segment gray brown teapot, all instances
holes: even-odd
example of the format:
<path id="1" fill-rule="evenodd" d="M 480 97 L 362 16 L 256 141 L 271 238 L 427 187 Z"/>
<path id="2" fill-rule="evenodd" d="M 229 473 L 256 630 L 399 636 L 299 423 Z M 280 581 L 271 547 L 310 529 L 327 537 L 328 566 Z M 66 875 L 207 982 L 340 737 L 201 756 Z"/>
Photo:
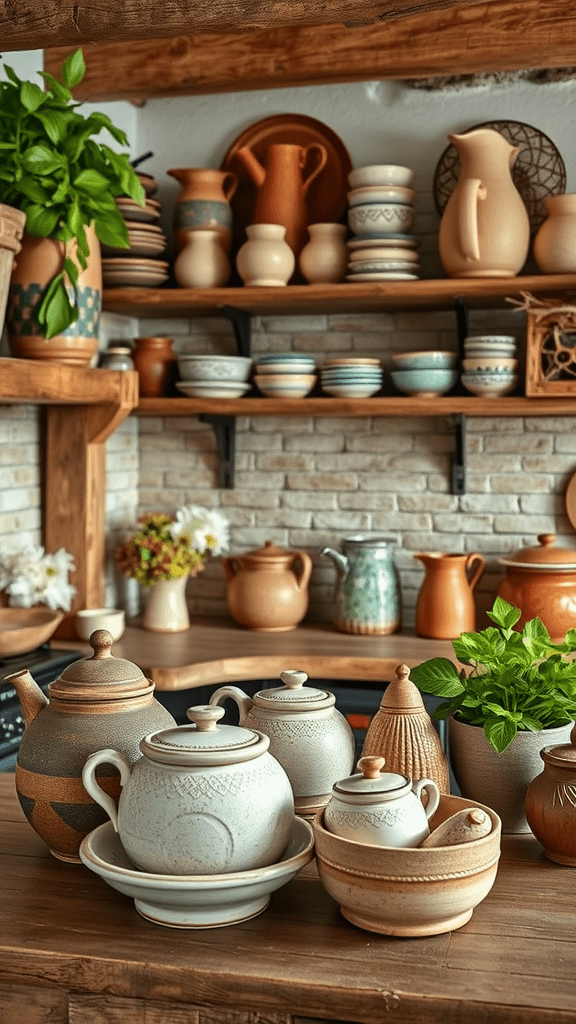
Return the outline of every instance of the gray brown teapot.
<path id="1" fill-rule="evenodd" d="M 17 757 L 15 778 L 18 797 L 28 821 L 58 859 L 79 863 L 79 846 L 85 835 L 107 820 L 106 812 L 87 794 L 82 782 L 82 770 L 87 759 L 94 751 L 112 747 L 121 751 L 133 763 L 140 757 L 139 741 L 148 733 L 175 725 L 174 717 L 153 697 L 154 685 L 132 662 L 111 656 L 112 636 L 107 630 L 97 630 L 90 637 L 93 655 L 70 664 L 58 679 L 48 686 L 49 701 L 27 669 L 9 676 L 6 680 L 16 688 L 26 725 Z M 116 767 L 108 765 L 99 771 L 99 785 L 117 801 L 120 794 L 120 777 Z"/>

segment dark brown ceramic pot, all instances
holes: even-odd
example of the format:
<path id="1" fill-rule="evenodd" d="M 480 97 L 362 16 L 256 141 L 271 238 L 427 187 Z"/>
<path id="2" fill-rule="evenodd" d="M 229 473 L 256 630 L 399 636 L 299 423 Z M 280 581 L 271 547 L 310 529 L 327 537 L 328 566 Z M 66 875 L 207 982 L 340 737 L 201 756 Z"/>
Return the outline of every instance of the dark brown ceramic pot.
<path id="1" fill-rule="evenodd" d="M 525 800 L 525 812 L 528 823 L 535 836 L 542 845 L 547 858 L 558 863 L 576 866 L 576 725 L 571 731 L 569 743 L 545 747 L 539 752 L 544 764 L 543 772 L 534 779 L 528 787 Z"/>
<path id="2" fill-rule="evenodd" d="M 498 595 L 519 609 L 522 613 L 517 628 L 522 628 L 525 622 L 537 617 L 544 623 L 554 642 L 561 642 L 569 629 L 576 625 L 576 551 L 555 546 L 555 534 L 543 534 L 538 536 L 538 546 L 521 549 L 498 562 L 506 567 L 506 577 L 498 587 Z"/>
<path id="3" fill-rule="evenodd" d="M 168 337 L 159 336 L 135 338 L 135 349 L 131 356 L 139 376 L 139 394 L 144 397 L 161 397 L 167 393 L 176 375 L 177 365 L 176 357 L 172 349 L 172 339 Z"/>

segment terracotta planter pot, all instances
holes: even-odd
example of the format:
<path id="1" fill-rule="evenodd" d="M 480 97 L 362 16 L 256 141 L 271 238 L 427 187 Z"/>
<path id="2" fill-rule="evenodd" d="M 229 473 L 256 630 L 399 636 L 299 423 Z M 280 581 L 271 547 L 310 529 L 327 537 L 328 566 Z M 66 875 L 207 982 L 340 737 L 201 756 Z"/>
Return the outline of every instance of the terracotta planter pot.
<path id="1" fill-rule="evenodd" d="M 524 812 L 524 804 L 527 788 L 532 781 L 542 770 L 541 748 L 549 745 L 568 743 L 572 722 L 557 729 L 547 729 L 537 733 L 520 731 L 509 747 L 501 753 L 497 752 L 486 739 L 482 728 L 464 723 L 451 716 L 449 720 L 449 742 L 450 760 L 454 775 L 463 797 L 488 805 L 501 817 L 503 833 L 522 833 L 531 831 Z"/>
<path id="2" fill-rule="evenodd" d="M 100 243 L 93 229 L 86 228 L 90 252 L 86 270 L 79 275 L 78 290 L 79 317 L 77 321 L 60 334 L 46 341 L 41 329 L 33 318 L 33 313 L 47 284 L 62 268 L 66 245 L 53 239 L 24 234 L 21 252 L 12 272 L 7 313 L 8 344 L 12 355 L 22 358 L 55 361 L 77 366 L 89 364 L 98 350 L 98 344 L 102 290 L 102 276 Z M 76 242 L 70 242 L 69 253 Z"/>

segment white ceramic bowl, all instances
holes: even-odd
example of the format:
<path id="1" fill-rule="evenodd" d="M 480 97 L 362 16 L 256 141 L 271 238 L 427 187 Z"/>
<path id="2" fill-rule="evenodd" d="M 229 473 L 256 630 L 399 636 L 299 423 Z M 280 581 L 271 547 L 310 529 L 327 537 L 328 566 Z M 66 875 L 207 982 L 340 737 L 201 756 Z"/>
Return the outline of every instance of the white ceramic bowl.
<path id="1" fill-rule="evenodd" d="M 495 371 L 507 372 L 509 373 L 517 370 L 519 363 L 519 359 L 504 357 L 485 357 L 477 356 L 468 358 L 462 359 L 462 367 L 464 371 L 478 372 Z"/>
<path id="2" fill-rule="evenodd" d="M 244 382 L 248 380 L 252 367 L 253 360 L 247 357 L 218 355 L 188 355 L 184 354 L 177 357 L 181 380 L 187 381 L 219 381 L 223 380 Z"/>
<path id="3" fill-rule="evenodd" d="M 349 268 L 353 267 L 355 264 L 365 262 L 369 260 L 380 260 L 392 261 L 397 260 L 413 264 L 415 265 L 419 263 L 419 256 L 416 250 L 408 246 L 378 246 L 376 242 L 372 242 L 369 246 L 368 242 L 365 247 L 350 251 L 349 256 Z"/>
<path id="4" fill-rule="evenodd" d="M 391 376 L 395 387 L 404 394 L 420 397 L 434 397 L 444 394 L 452 389 L 458 381 L 458 371 L 454 369 L 410 369 L 406 370 L 391 370 Z"/>
<path id="5" fill-rule="evenodd" d="M 401 165 L 383 164 L 375 165 L 368 165 L 353 169 L 348 175 L 348 181 L 351 189 L 373 186 L 395 185 L 409 188 L 412 182 L 414 174 L 413 169 Z"/>
<path id="6" fill-rule="evenodd" d="M 459 797 L 442 795 L 439 808 L 431 820 L 431 829 L 458 811 L 470 807 L 480 807 L 491 817 L 493 828 L 488 835 L 457 846 L 430 848 L 401 848 L 370 846 L 331 834 L 323 825 L 324 811 L 318 811 L 313 823 L 318 872 L 322 884 L 339 905 L 343 916 L 358 927 L 381 934 L 413 937 L 446 933 L 462 926 L 471 918 L 474 908 L 488 895 L 495 881 L 500 853 L 501 825 L 499 817 L 488 807 Z"/>
<path id="7" fill-rule="evenodd" d="M 146 873 L 135 868 L 126 854 L 110 820 L 98 827 L 83 839 L 79 853 L 83 863 L 116 890 L 134 899 L 137 911 L 145 918 L 159 924 L 176 928 L 209 928 L 236 924 L 256 916 L 266 909 L 272 892 L 289 882 L 313 856 L 313 835 L 311 826 L 302 818 L 295 816 L 289 840 L 280 860 L 275 864 L 236 873 L 207 875 L 169 875 Z"/>
<path id="8" fill-rule="evenodd" d="M 409 204 L 393 203 L 369 203 L 348 208 L 348 223 L 350 228 L 355 235 L 361 235 L 375 232 L 388 233 L 405 233 L 410 231 L 414 218 L 414 207 Z"/>
<path id="9" fill-rule="evenodd" d="M 502 396 L 510 393 L 517 388 L 519 381 L 518 375 L 495 371 L 489 371 L 484 373 L 476 372 L 466 372 L 461 375 L 461 381 L 466 390 L 477 396 L 489 398 Z"/>
<path id="10" fill-rule="evenodd" d="M 366 203 L 372 203 L 376 202 L 413 204 L 415 199 L 415 193 L 413 189 L 395 185 L 381 185 L 356 188 L 347 193 L 348 205 L 352 207 Z"/>
<path id="11" fill-rule="evenodd" d="M 317 378 L 315 374 L 258 374 L 254 376 L 254 381 L 261 392 L 268 397 L 305 397 L 315 385 Z"/>
<path id="12" fill-rule="evenodd" d="M 123 635 L 125 627 L 125 610 L 104 607 L 100 608 L 83 609 L 76 612 L 75 619 L 75 627 L 78 637 L 88 642 L 94 630 L 105 629 L 112 635 L 113 641 L 117 641 Z"/>
<path id="13" fill-rule="evenodd" d="M 273 375 L 304 375 L 313 373 L 316 367 L 314 362 L 300 361 L 295 359 L 286 362 L 262 363 L 257 363 L 254 369 L 255 374 L 272 376 Z"/>
<path id="14" fill-rule="evenodd" d="M 428 351 L 416 351 L 397 353 L 391 354 L 391 360 L 394 370 L 437 369 L 456 369 L 458 362 L 458 356 L 455 352 L 436 350 Z"/>
<path id="15" fill-rule="evenodd" d="M 322 389 L 325 393 L 335 397 L 361 398 L 370 397 L 378 393 L 381 387 L 381 381 L 374 382 L 347 382 L 349 383 L 322 382 Z"/>
<path id="16" fill-rule="evenodd" d="M 242 396 L 251 390 L 251 384 L 225 380 L 217 381 L 203 381 L 182 381 L 176 382 L 176 387 L 188 397 L 237 398 Z"/>

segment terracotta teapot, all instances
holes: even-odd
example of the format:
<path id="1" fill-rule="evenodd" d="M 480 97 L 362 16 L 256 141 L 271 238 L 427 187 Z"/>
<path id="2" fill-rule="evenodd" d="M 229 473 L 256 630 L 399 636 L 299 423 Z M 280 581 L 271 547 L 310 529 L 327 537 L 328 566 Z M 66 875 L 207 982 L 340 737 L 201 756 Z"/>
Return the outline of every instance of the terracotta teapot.
<path id="1" fill-rule="evenodd" d="M 462 633 L 476 630 L 476 610 L 474 598 L 474 591 L 486 568 L 485 558 L 479 553 L 462 554 L 452 553 L 430 552 L 414 554 L 414 558 L 422 562 L 426 570 L 424 579 L 417 599 L 415 617 L 415 627 L 417 635 L 428 638 L 453 639 Z"/>
<path id="2" fill-rule="evenodd" d="M 303 550 L 280 549 L 269 539 L 263 548 L 243 554 L 224 557 L 222 561 L 223 568 L 228 580 L 227 593 L 227 604 L 230 614 L 240 625 L 256 630 L 268 632 L 288 631 L 294 629 L 305 616 L 309 602 L 308 585 L 312 568 L 312 558 Z"/>
<path id="3" fill-rule="evenodd" d="M 566 632 L 576 624 L 576 550 L 555 546 L 556 534 L 543 534 L 538 536 L 538 546 L 522 548 L 507 557 L 498 560 L 500 564 L 506 567 L 506 578 L 498 585 L 497 594 L 522 612 L 517 628 L 522 629 L 526 621 L 539 617 L 546 627 L 553 642 L 563 642 Z"/>
<path id="4" fill-rule="evenodd" d="M 308 217 L 306 198 L 310 185 L 327 164 L 327 149 L 319 143 L 312 143 L 305 147 L 288 143 L 277 143 L 268 145 L 265 166 L 262 165 L 249 146 L 242 146 L 235 155 L 243 164 L 257 189 L 256 198 L 251 220 L 252 224 L 269 223 L 283 225 L 286 229 L 285 239 L 297 258 L 307 239 L 306 232 Z M 316 154 L 316 159 L 312 169 L 305 172 L 310 154 Z"/>
<path id="5" fill-rule="evenodd" d="M 544 764 L 543 772 L 531 781 L 527 789 L 525 799 L 525 812 L 527 821 L 536 838 L 542 845 L 547 858 L 557 863 L 576 866 L 576 725 L 570 732 L 570 743 L 546 746 L 539 752 Z"/>
<path id="6" fill-rule="evenodd" d="M 11 675 L 5 680 L 16 688 L 26 725 L 17 757 L 15 777 L 18 798 L 28 821 L 58 859 L 80 863 L 78 851 L 83 837 L 106 820 L 106 815 L 87 793 L 82 783 L 82 771 L 87 757 L 99 748 L 116 746 L 129 760 L 134 761 L 140 756 L 139 741 L 150 731 L 176 724 L 174 718 L 153 696 L 154 685 L 132 662 L 111 656 L 112 636 L 107 630 L 96 630 L 90 638 L 93 656 L 73 662 L 48 688 L 49 701 L 27 669 Z M 99 774 L 99 783 L 114 800 L 120 795 L 120 782 L 117 768 L 110 766 Z"/>
<path id="7" fill-rule="evenodd" d="M 191 724 L 161 730 L 145 736 L 139 744 L 142 756 L 133 764 L 121 751 L 105 748 L 88 757 L 82 775 L 86 789 L 107 812 L 130 859 L 143 871 L 170 875 L 217 874 L 250 870 L 277 862 L 288 842 L 294 819 L 294 799 L 288 777 L 278 761 L 269 753 L 269 738 L 256 730 L 217 724 L 224 714 L 222 707 L 196 706 L 187 711 Z M 112 764 L 120 771 L 122 792 L 117 806 L 101 785 L 101 767 Z"/>
<path id="8" fill-rule="evenodd" d="M 218 689 L 210 696 L 210 704 L 220 704 L 230 697 L 236 704 L 240 715 L 240 724 L 246 728 L 256 728 L 270 737 L 270 750 L 286 771 L 294 793 L 296 814 L 309 818 L 328 802 L 333 782 L 352 771 L 355 755 L 354 735 L 347 719 L 335 708 L 335 696 L 329 691 L 305 684 L 308 678 L 305 672 L 290 670 L 281 673 L 282 686 L 257 692 L 252 699 L 236 686 L 225 686 Z"/>
<path id="9" fill-rule="evenodd" d="M 327 830 L 343 838 L 370 845 L 392 847 L 418 847 L 430 833 L 429 820 L 438 808 L 440 800 L 439 790 L 435 782 L 429 779 L 411 780 L 403 775 L 391 772 L 383 772 L 386 758 L 377 756 L 363 756 L 358 763 L 360 772 L 334 784 L 332 796 L 324 812 L 324 823 Z M 424 792 L 428 798 L 425 808 L 421 798 Z"/>
<path id="10" fill-rule="evenodd" d="M 448 138 L 457 150 L 460 160 L 460 175 L 444 209 L 439 231 L 439 254 L 446 273 L 452 277 L 510 277 L 519 273 L 527 258 L 530 242 L 530 225 L 528 212 L 512 178 L 511 169 L 519 152 L 501 133 L 489 128 L 480 128 L 461 134 L 449 134 Z"/>

